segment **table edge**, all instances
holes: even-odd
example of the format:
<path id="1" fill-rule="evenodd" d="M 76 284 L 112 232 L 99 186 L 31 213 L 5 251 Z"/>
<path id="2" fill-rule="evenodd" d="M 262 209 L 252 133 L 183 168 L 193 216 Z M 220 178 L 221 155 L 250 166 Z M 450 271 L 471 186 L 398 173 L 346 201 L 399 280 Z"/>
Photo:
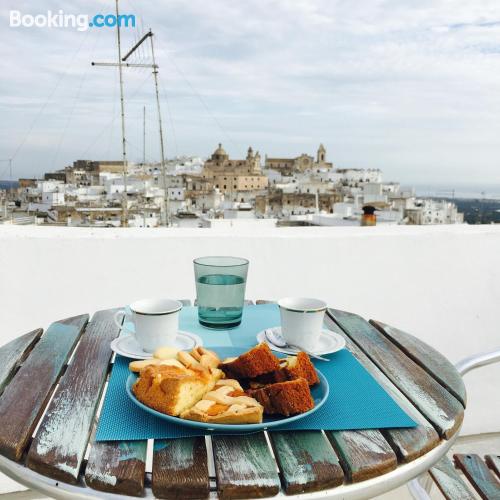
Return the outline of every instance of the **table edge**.
<path id="1" fill-rule="evenodd" d="M 442 440 L 440 444 L 424 455 L 406 464 L 399 465 L 395 470 L 374 478 L 357 483 L 353 483 L 315 492 L 296 495 L 286 495 L 280 488 L 280 493 L 273 498 L 298 498 L 308 500 L 323 498 L 340 499 L 357 499 L 368 498 L 388 492 L 400 486 L 417 477 L 428 470 L 448 452 L 460 434 L 460 427 L 454 434 L 449 440 Z M 111 500 L 126 499 L 136 499 L 136 497 L 100 492 L 84 485 L 72 485 L 48 478 L 27 468 L 23 465 L 12 461 L 0 455 L 0 471 L 21 484 L 29 488 L 57 499 L 70 499 L 93 500 L 98 498 Z M 145 490 L 143 498 L 155 498 L 149 486 Z M 211 492 L 210 498 L 216 497 L 216 492 Z"/>

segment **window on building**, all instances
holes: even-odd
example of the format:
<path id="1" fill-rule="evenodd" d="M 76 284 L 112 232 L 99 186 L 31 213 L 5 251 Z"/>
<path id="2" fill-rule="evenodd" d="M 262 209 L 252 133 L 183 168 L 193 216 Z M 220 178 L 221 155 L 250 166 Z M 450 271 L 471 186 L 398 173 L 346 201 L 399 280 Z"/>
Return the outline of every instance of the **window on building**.
<path id="1" fill-rule="evenodd" d="M 237 189 L 237 185 L 234 185 L 233 188 L 236 189 Z"/>
<path id="2" fill-rule="evenodd" d="M 227 189 L 227 185 L 225 185 L 224 184 L 223 189 Z"/>

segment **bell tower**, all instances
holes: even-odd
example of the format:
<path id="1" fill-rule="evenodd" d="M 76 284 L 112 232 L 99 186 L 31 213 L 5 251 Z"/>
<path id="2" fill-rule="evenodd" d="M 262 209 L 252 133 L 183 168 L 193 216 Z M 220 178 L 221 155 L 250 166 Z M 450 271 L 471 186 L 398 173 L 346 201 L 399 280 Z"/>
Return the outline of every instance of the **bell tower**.
<path id="1" fill-rule="evenodd" d="M 322 143 L 320 145 L 317 152 L 317 162 L 318 164 L 322 164 L 325 162 L 326 158 L 326 150 Z"/>

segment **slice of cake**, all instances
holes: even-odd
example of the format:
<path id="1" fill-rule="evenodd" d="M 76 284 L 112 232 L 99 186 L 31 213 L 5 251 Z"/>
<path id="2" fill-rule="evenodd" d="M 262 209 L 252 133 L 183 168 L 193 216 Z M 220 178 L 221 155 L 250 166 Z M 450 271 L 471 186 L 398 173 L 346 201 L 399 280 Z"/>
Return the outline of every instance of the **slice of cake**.
<path id="1" fill-rule="evenodd" d="M 316 385 L 320 382 L 316 370 L 307 353 L 303 352 L 299 352 L 296 356 L 290 356 L 285 359 L 285 363 L 282 364 L 282 369 L 286 374 L 288 380 L 292 380 L 298 378 L 305 378 L 310 386 Z"/>
<path id="2" fill-rule="evenodd" d="M 294 380 L 271 384 L 259 389 L 251 389 L 247 390 L 247 394 L 257 400 L 264 408 L 265 414 L 289 416 L 304 413 L 314 408 L 314 403 L 307 380 L 303 378 L 299 378 Z"/>
<path id="3" fill-rule="evenodd" d="M 148 365 L 141 370 L 139 378 L 133 386 L 132 391 L 139 401 L 156 410 L 169 415 L 177 416 L 201 400 L 205 394 L 211 390 L 223 374 L 219 369 L 211 370 L 205 368 L 201 369 L 194 367 L 190 368 L 168 365 Z"/>
<path id="4" fill-rule="evenodd" d="M 227 359 L 218 366 L 224 372 L 228 378 L 243 379 L 255 378 L 263 374 L 279 370 L 280 367 L 279 360 L 272 352 L 268 345 L 264 343 L 260 343 L 252 349 L 236 358 Z"/>
<path id="5" fill-rule="evenodd" d="M 289 356 L 283 359 L 280 359 L 280 368 L 278 370 L 261 375 L 249 381 L 246 385 L 252 388 L 260 388 L 266 385 L 289 380 L 293 380 L 299 378 L 305 378 L 310 386 L 320 383 L 316 370 L 307 353 L 303 352 L 299 352 L 296 356 Z"/>
<path id="6" fill-rule="evenodd" d="M 192 407 L 180 414 L 181 418 L 209 423 L 232 424 L 245 424 L 258 423 L 262 422 L 263 412 L 263 408 L 261 404 L 253 398 L 246 395 L 238 381 L 231 379 L 224 379 L 217 382 L 213 390 L 207 393 L 202 400 L 198 402 Z"/>

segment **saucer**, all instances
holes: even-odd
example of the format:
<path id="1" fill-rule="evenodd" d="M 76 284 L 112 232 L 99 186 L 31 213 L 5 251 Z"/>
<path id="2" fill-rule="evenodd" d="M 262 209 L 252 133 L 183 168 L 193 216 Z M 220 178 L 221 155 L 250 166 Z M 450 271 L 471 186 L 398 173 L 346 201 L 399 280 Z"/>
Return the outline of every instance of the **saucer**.
<path id="1" fill-rule="evenodd" d="M 340 335 L 327 329 L 322 329 L 318 342 L 317 348 L 311 351 L 315 354 L 320 355 L 333 353 L 345 348 L 346 343 L 344 338 Z M 263 330 L 257 334 L 258 343 L 263 342 L 267 343 L 272 350 L 288 354 L 296 354 L 298 351 L 294 349 L 282 348 L 276 346 L 268 341 L 265 335 L 265 331 Z M 281 332 L 281 326 L 269 328 L 274 331 Z"/>
<path id="2" fill-rule="evenodd" d="M 133 359 L 148 359 L 153 357 L 153 354 L 144 351 L 135 339 L 134 335 L 125 334 L 113 340 L 110 345 L 112 350 L 116 353 L 122 356 Z M 197 346 L 201 346 L 203 343 L 201 338 L 193 333 L 182 331 L 178 331 L 178 332 L 172 346 L 181 350 L 190 350 Z"/>

